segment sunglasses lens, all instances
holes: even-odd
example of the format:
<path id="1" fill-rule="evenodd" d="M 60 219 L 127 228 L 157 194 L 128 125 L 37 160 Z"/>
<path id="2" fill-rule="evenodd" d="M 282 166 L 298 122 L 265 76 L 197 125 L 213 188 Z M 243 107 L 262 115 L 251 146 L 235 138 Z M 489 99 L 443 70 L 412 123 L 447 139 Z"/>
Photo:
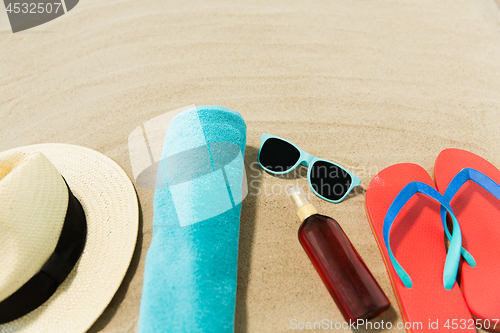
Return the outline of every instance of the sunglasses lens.
<path id="1" fill-rule="evenodd" d="M 284 172 L 292 168 L 296 164 L 300 157 L 300 153 L 298 149 L 291 144 L 285 141 L 275 138 L 268 138 L 265 142 L 260 151 L 259 158 L 260 164 L 266 169 L 273 172 Z"/>
<path id="2" fill-rule="evenodd" d="M 344 197 L 349 190 L 352 183 L 352 179 L 348 172 L 342 168 L 329 162 L 323 161 L 317 161 L 311 166 L 310 175 L 310 182 L 315 191 L 321 196 L 332 201 L 336 201 Z"/>

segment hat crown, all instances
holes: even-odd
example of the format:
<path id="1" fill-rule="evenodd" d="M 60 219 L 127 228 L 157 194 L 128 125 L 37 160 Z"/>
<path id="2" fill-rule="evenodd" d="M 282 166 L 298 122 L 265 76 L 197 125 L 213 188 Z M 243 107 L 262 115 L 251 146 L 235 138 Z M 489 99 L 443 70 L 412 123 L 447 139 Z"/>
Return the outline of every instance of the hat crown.
<path id="1" fill-rule="evenodd" d="M 36 152 L 9 151 L 4 153 L 0 153 L 0 302 L 15 292 L 37 273 L 53 253 L 57 244 L 65 218 L 68 205 L 68 190 L 63 179 L 55 167 L 43 154 Z"/>

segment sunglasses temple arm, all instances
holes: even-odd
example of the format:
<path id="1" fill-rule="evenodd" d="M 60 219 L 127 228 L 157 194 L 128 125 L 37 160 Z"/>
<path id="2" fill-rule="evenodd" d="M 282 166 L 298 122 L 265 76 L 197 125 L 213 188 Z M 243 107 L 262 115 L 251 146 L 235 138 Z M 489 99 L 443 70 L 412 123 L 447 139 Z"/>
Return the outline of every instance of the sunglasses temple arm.
<path id="1" fill-rule="evenodd" d="M 353 188 L 359 186 L 361 182 L 360 178 L 353 174 L 352 175 L 352 186 Z"/>

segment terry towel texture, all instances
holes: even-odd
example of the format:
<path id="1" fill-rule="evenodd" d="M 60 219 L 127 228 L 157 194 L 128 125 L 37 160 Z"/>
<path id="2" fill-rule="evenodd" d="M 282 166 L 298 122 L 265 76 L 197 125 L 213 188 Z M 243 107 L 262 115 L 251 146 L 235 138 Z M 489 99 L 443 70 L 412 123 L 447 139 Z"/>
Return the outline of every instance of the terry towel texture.
<path id="1" fill-rule="evenodd" d="M 185 111 L 175 117 L 170 124 L 164 142 L 161 165 L 158 172 L 154 201 L 154 219 L 153 238 L 147 254 L 140 312 L 139 332 L 234 332 L 234 322 L 239 229 L 244 171 L 243 159 L 246 141 L 246 125 L 239 113 L 222 107 L 210 106 L 200 106 Z"/>

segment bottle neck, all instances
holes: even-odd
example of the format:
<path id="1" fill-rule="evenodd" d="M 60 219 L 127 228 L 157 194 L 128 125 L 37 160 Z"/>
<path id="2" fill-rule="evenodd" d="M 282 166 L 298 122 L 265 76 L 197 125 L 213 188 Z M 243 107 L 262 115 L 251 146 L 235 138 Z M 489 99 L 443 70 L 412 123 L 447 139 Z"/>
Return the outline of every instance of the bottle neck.
<path id="1" fill-rule="evenodd" d="M 307 218 L 312 215 L 318 214 L 318 212 L 315 208 L 311 203 L 308 203 L 302 206 L 297 210 L 297 214 L 301 222 L 302 222 Z"/>

